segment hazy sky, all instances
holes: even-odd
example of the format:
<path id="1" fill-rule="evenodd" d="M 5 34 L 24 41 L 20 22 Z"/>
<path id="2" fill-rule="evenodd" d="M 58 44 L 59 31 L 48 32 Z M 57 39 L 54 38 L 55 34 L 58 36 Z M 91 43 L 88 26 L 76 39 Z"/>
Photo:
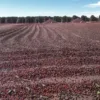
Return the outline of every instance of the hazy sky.
<path id="1" fill-rule="evenodd" d="M 70 16 L 75 15 L 82 16 L 80 15 L 85 15 L 89 16 L 93 14 L 97 16 L 100 14 L 100 0 L 0 0 L 0 16 L 52 16 L 57 15 L 61 16 L 65 15 Z"/>

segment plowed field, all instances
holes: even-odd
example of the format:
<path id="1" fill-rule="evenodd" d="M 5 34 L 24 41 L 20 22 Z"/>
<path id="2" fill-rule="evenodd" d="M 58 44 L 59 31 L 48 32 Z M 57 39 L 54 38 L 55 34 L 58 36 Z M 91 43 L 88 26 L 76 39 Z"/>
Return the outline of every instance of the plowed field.
<path id="1" fill-rule="evenodd" d="M 37 23 L 39 24 L 0 24 L 0 100 L 100 100 L 100 23 L 63 23 L 45 24 L 41 24 Z"/>

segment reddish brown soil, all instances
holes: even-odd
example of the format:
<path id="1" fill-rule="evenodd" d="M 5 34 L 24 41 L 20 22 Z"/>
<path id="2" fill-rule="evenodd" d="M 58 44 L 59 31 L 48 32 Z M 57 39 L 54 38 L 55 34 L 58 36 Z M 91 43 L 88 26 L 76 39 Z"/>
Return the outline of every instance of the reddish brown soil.
<path id="1" fill-rule="evenodd" d="M 98 91 L 100 91 L 100 23 L 52 23 L 47 24 L 1 24 L 0 27 L 0 100 L 100 100 L 100 94 L 97 94 Z"/>

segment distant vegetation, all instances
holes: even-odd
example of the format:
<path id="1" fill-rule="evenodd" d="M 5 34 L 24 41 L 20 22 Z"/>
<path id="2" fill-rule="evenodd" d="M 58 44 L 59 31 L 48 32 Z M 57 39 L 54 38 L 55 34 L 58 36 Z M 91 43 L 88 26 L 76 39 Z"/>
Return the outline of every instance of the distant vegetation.
<path id="1" fill-rule="evenodd" d="M 79 17 L 75 15 L 71 17 L 67 16 L 59 17 L 61 16 L 56 16 L 52 17 L 48 16 L 40 16 L 32 17 L 34 16 L 30 17 L 31 16 L 25 17 L 0 17 L 0 23 L 42 23 L 48 20 L 48 19 L 52 19 L 57 22 L 70 22 L 75 19 L 80 18 L 84 21 L 86 22 L 89 21 L 100 21 L 100 15 L 99 17 L 99 18 L 98 18 L 93 15 L 90 16 L 92 17 L 88 17 L 83 15 L 80 17 Z"/>

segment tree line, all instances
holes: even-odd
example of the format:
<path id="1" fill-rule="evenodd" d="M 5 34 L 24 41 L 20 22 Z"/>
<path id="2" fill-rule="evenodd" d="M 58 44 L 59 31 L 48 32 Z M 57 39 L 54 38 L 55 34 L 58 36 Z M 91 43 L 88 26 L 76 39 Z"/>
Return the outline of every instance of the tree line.
<path id="1" fill-rule="evenodd" d="M 98 18 L 93 15 L 92 15 L 89 17 L 88 17 L 84 15 L 83 15 L 80 17 L 79 17 L 75 15 L 71 16 L 73 17 L 66 16 L 60 17 L 62 16 L 56 16 L 52 17 L 48 16 L 40 16 L 32 17 L 34 16 L 30 17 L 32 16 L 22 17 L 0 17 L 0 23 L 42 23 L 48 20 L 48 19 L 52 19 L 57 22 L 70 22 L 75 19 L 80 18 L 84 21 L 86 22 L 89 21 L 100 21 L 100 15 Z"/>

